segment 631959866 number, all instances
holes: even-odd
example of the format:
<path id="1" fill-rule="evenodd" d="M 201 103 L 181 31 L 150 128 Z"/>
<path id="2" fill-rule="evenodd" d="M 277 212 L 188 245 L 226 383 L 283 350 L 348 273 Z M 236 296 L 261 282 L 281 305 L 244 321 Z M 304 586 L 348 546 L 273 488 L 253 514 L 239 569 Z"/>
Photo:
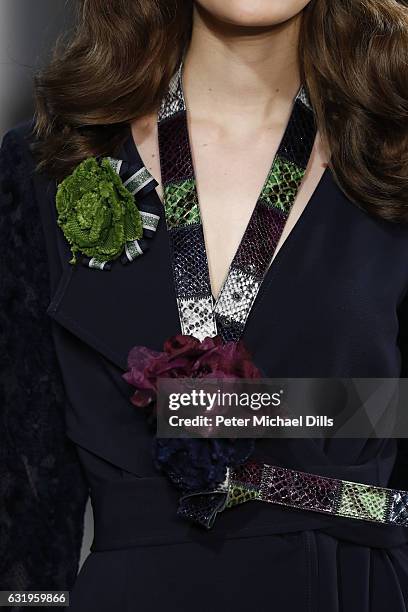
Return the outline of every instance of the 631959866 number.
<path id="1" fill-rule="evenodd" d="M 69 591 L 0 591 L 0 607 L 7 606 L 11 607 L 18 606 L 31 607 L 29 606 L 45 607 L 58 606 L 65 607 L 69 606 Z"/>

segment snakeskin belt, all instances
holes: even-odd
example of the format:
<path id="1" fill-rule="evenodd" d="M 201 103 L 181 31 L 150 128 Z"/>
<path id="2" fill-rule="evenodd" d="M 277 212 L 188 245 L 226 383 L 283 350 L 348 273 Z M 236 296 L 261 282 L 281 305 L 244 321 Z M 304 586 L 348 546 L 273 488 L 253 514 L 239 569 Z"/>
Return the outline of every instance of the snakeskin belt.
<path id="1" fill-rule="evenodd" d="M 282 467 L 273 466 L 253 461 L 233 469 L 228 469 L 226 479 L 216 490 L 185 495 L 181 500 L 178 513 L 182 517 L 199 524 L 208 529 L 212 527 L 218 513 L 248 501 L 263 501 L 302 510 L 307 510 L 336 516 L 389 525 L 408 527 L 408 492 L 342 480 L 303 472 Z"/>

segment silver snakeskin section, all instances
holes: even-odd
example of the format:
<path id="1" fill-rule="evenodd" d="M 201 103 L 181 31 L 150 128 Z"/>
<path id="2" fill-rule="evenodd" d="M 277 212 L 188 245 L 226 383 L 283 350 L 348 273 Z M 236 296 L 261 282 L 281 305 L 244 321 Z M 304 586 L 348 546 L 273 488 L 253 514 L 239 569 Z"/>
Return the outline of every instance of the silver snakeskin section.
<path id="1" fill-rule="evenodd" d="M 182 80 L 181 76 L 182 72 L 182 63 L 178 70 L 171 79 L 167 96 L 164 97 L 158 115 L 158 121 L 160 122 L 177 113 L 186 110 L 184 96 L 182 86 Z"/>
<path id="2" fill-rule="evenodd" d="M 389 520 L 394 523 L 400 525 L 408 526 L 408 492 L 397 490 L 393 492 L 389 516 Z"/>
<path id="3" fill-rule="evenodd" d="M 210 296 L 209 298 L 205 298 L 177 299 L 178 304 L 181 328 L 183 334 L 191 335 L 197 338 L 201 341 L 208 337 L 213 337 L 217 335 L 215 320 L 213 316 L 213 301 Z"/>
<path id="4" fill-rule="evenodd" d="M 221 291 L 215 306 L 215 312 L 226 317 L 231 320 L 238 323 L 245 323 L 250 310 L 260 287 L 260 282 L 254 276 L 245 273 L 237 268 L 231 268 L 229 274 Z"/>
<path id="5" fill-rule="evenodd" d="M 296 99 L 300 100 L 305 106 L 311 110 L 312 110 L 312 107 L 307 93 L 303 86 L 301 88 L 296 97 Z"/>

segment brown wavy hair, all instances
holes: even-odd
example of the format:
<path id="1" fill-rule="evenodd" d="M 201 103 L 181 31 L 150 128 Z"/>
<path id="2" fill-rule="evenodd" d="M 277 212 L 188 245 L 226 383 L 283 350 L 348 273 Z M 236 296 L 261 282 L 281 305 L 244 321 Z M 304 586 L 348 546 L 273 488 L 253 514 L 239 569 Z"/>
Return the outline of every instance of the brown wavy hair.
<path id="1" fill-rule="evenodd" d="M 388 220 L 408 222 L 408 8 L 406 2 L 395 0 L 311 0 L 304 10 L 300 37 L 299 54 L 302 78 L 310 96 L 319 129 L 331 154 L 330 166 L 339 185 L 350 199 L 371 213 Z M 191 35 L 193 0 L 79 0 L 77 24 L 71 39 L 57 46 L 51 63 L 36 79 L 36 149 L 40 169 L 60 180 L 76 165 L 87 156 L 113 154 L 124 140 L 128 123 L 157 109 Z"/>

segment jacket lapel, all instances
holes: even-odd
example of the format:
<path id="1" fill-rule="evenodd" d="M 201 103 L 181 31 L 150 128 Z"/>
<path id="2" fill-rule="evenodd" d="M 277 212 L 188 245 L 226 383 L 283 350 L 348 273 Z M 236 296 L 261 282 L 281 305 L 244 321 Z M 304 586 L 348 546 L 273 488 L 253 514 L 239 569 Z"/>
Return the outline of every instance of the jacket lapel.
<path id="1" fill-rule="evenodd" d="M 128 265 L 124 265 L 118 260 L 114 262 L 110 271 L 97 270 L 78 264 L 74 266 L 68 263 L 71 256 L 69 247 L 60 229 L 55 224 L 58 246 L 63 272 L 47 311 L 50 317 L 111 361 L 122 370 L 126 369 L 129 350 L 137 344 L 160 350 L 168 337 L 179 332 L 178 314 L 172 278 L 168 237 L 163 218 L 161 218 L 155 236 L 149 241 L 150 247 L 147 252 Z M 132 163 L 134 169 L 143 168 L 143 163 L 130 136 L 119 154 L 128 162 Z M 143 206 L 161 206 L 157 193 L 153 190 L 136 195 L 136 200 Z M 49 194 L 51 206 L 55 207 L 55 189 Z"/>

